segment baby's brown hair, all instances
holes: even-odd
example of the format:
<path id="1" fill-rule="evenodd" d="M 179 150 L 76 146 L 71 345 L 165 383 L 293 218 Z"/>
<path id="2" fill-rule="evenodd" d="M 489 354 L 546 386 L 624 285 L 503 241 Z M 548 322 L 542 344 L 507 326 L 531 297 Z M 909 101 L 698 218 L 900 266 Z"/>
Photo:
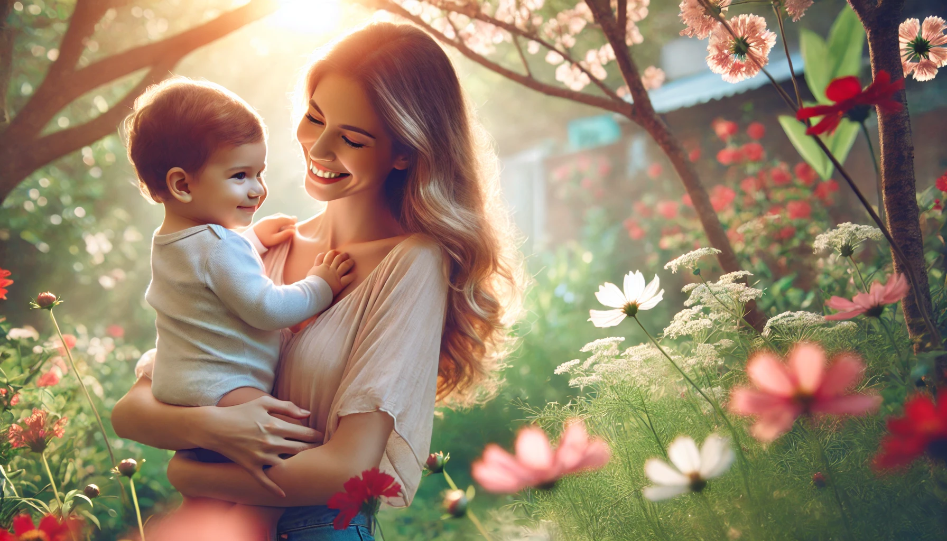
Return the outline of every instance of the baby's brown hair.
<path id="1" fill-rule="evenodd" d="M 264 141 L 267 134 L 262 118 L 254 109 L 234 93 L 217 84 L 180 77 L 175 77 L 149 87 L 136 99 L 132 113 L 124 120 L 123 129 L 129 158 L 137 173 L 140 190 L 145 197 L 160 202 L 169 195 L 166 183 L 167 171 L 178 166 L 191 174 L 198 174 L 215 150 L 223 146 L 236 146 Z"/>

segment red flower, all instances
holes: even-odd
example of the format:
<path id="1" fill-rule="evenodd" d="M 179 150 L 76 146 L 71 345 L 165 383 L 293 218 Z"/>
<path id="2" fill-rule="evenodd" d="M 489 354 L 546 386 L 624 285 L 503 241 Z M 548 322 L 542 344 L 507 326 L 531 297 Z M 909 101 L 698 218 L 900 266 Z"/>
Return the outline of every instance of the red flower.
<path id="1" fill-rule="evenodd" d="M 712 126 L 716 134 L 721 140 L 726 141 L 734 135 L 738 133 L 738 125 L 734 122 L 721 119 L 717 119 L 713 121 Z"/>
<path id="2" fill-rule="evenodd" d="M 109 325 L 106 329 L 106 334 L 113 338 L 123 338 L 125 331 L 123 327 L 114 323 L 113 325 Z"/>
<path id="3" fill-rule="evenodd" d="M 826 87 L 826 96 L 836 104 L 800 108 L 797 112 L 797 119 L 802 120 L 822 116 L 822 120 L 807 129 L 806 134 L 811 135 L 834 132 L 844 116 L 859 123 L 866 119 L 872 107 L 877 106 L 881 111 L 892 112 L 898 111 L 903 107 L 900 102 L 893 99 L 894 95 L 904 87 L 904 78 L 892 82 L 889 73 L 880 69 L 873 82 L 863 90 L 857 76 L 848 76 L 835 79 Z"/>
<path id="4" fill-rule="evenodd" d="M 742 190 L 748 194 L 754 193 L 759 190 L 763 188 L 763 181 L 756 177 L 751 176 L 747 177 L 740 182 L 740 186 Z"/>
<path id="5" fill-rule="evenodd" d="M 40 376 L 37 380 L 36 385 L 41 388 L 44 387 L 54 386 L 60 382 L 61 377 L 58 371 L 54 369 L 51 369 Z"/>
<path id="6" fill-rule="evenodd" d="M 938 393 L 936 405 L 927 395 L 916 395 L 906 402 L 903 417 L 888 417 L 887 424 L 890 434 L 880 441 L 881 450 L 874 460 L 874 466 L 880 469 L 895 468 L 909 464 L 926 452 L 938 460 L 947 462 L 947 390 L 942 390 Z"/>
<path id="7" fill-rule="evenodd" d="M 780 164 L 780 166 L 770 170 L 770 174 L 773 184 L 779 186 L 789 184 L 792 182 L 792 178 L 787 169 L 785 164 Z"/>
<path id="8" fill-rule="evenodd" d="M 814 195 L 818 198 L 824 201 L 828 201 L 832 193 L 837 192 L 839 188 L 836 180 L 831 179 L 827 181 L 819 184 L 814 191 Z"/>
<path id="9" fill-rule="evenodd" d="M 645 235 L 645 231 L 639 225 L 638 221 L 633 218 L 629 218 L 622 222 L 630 238 L 634 240 L 641 240 Z"/>
<path id="10" fill-rule="evenodd" d="M 681 201 L 683 205 L 689 207 L 693 207 L 693 203 L 691 198 L 689 194 L 685 194 L 684 196 L 683 194 Z"/>
<path id="11" fill-rule="evenodd" d="M 720 164 L 727 166 L 743 161 L 743 155 L 740 149 L 732 148 L 724 148 L 718 152 L 717 159 Z"/>
<path id="12" fill-rule="evenodd" d="M 713 209 L 718 212 L 723 210 L 729 206 L 736 197 L 736 193 L 733 189 L 723 185 L 717 185 L 712 188 L 710 194 L 710 199 Z"/>
<path id="13" fill-rule="evenodd" d="M 944 192 L 947 192 L 947 171 L 942 176 L 937 179 L 935 183 L 936 188 Z M 4 280 L 0 280 L 0 287 L 3 287 L 2 281 Z M 0 273 L 5 272 L 9 272 L 7 271 L 0 271 Z"/>
<path id="14" fill-rule="evenodd" d="M 796 200 L 797 201 L 791 201 L 786 204 L 786 209 L 790 219 L 805 219 L 810 217 L 811 213 L 811 206 L 808 202 Z"/>
<path id="15" fill-rule="evenodd" d="M 11 407 L 17 405 L 21 396 L 17 393 L 13 394 L 13 395 L 8 402 L 7 397 L 9 390 L 6 388 L 0 388 L 0 407 Z"/>
<path id="16" fill-rule="evenodd" d="M 796 229 L 792 226 L 787 225 L 780 229 L 776 234 L 776 238 L 780 240 L 788 240 L 794 237 L 796 233 Z"/>
<path id="17" fill-rule="evenodd" d="M 678 213 L 678 203 L 674 201 L 662 201 L 657 204 L 656 209 L 658 213 L 662 216 L 667 219 L 673 219 L 677 217 Z"/>
<path id="18" fill-rule="evenodd" d="M 758 122 L 752 122 L 747 128 L 746 133 L 751 139 L 758 140 L 762 139 L 765 135 L 765 126 Z"/>
<path id="19" fill-rule="evenodd" d="M 64 435 L 64 429 L 67 419 L 61 418 L 50 424 L 48 417 L 50 412 L 34 408 L 31 415 L 24 422 L 25 427 L 17 424 L 11 425 L 8 432 L 8 438 L 12 447 L 16 448 L 23 447 L 29 447 L 33 452 L 42 453 L 47 447 L 49 442 L 53 437 L 60 438 Z"/>
<path id="20" fill-rule="evenodd" d="M 643 218 L 649 218 L 653 215 L 653 211 L 652 207 L 645 203 L 641 201 L 635 201 L 633 205 L 634 212 L 639 216 Z"/>
<path id="21" fill-rule="evenodd" d="M 702 152 L 699 147 L 692 149 L 688 152 L 688 157 L 689 161 L 694 162 L 698 161 L 700 159 Z"/>
<path id="22" fill-rule="evenodd" d="M 818 175 L 814 169 L 805 162 L 799 162 L 794 166 L 793 171 L 797 178 L 806 186 L 810 186 L 818 180 Z"/>
<path id="23" fill-rule="evenodd" d="M 745 158 L 752 162 L 762 161 L 765 153 L 762 145 L 756 142 L 745 143 L 741 148 L 740 151 Z"/>
<path id="24" fill-rule="evenodd" d="M 66 348 L 70 349 L 70 350 L 75 348 L 77 342 L 77 338 L 71 334 L 63 334 L 62 336 L 63 340 L 57 344 L 58 351 L 60 355 L 67 355 Z M 62 346 L 65 345 L 65 348 Z"/>
<path id="25" fill-rule="evenodd" d="M 393 498 L 399 496 L 401 492 L 401 487 L 392 476 L 385 473 L 381 473 L 377 467 L 362 472 L 361 476 L 352 477 L 343 484 L 345 491 L 333 494 L 327 502 L 327 508 L 336 509 L 340 511 L 333 522 L 333 527 L 337 530 L 343 530 L 347 528 L 356 515 L 361 512 L 370 518 L 378 511 L 381 497 Z"/>
<path id="26" fill-rule="evenodd" d="M 944 207 L 942 201 L 939 199 L 935 199 L 934 205 L 933 205 L 931 210 L 938 211 L 942 211 Z"/>
<path id="27" fill-rule="evenodd" d="M 13 518 L 13 533 L 0 530 L 0 541 L 67 541 L 73 538 L 73 533 L 79 530 L 81 522 L 78 518 L 72 517 L 62 522 L 50 514 L 43 517 L 38 527 L 34 525 L 32 518 L 27 514 L 21 514 Z"/>
<path id="28" fill-rule="evenodd" d="M 663 167 L 659 164 L 655 163 L 650 165 L 647 169 L 647 176 L 652 179 L 656 179 L 660 176 L 663 171 Z"/>
<path id="29" fill-rule="evenodd" d="M 6 295 L 9 291 L 5 288 L 15 282 L 6 278 L 6 277 L 11 275 L 11 271 L 0 268 L 0 299 L 6 300 Z"/>

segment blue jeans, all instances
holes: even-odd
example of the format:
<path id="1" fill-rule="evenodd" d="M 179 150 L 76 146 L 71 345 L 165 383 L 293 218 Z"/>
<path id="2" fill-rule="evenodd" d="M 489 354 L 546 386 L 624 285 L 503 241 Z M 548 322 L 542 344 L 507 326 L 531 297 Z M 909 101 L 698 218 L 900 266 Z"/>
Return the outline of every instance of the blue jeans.
<path id="1" fill-rule="evenodd" d="M 288 507 L 278 522 L 278 541 L 374 541 L 371 525 L 364 514 L 359 513 L 345 530 L 335 530 L 332 523 L 339 511 L 330 509 L 323 505 L 303 507 Z"/>

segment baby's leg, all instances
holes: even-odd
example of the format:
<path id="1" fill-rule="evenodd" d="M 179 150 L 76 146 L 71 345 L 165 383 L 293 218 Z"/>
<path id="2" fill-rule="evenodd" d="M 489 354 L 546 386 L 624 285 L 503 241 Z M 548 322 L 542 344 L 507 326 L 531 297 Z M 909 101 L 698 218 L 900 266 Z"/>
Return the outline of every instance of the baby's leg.
<path id="1" fill-rule="evenodd" d="M 248 387 L 241 387 L 227 393 L 217 404 L 218 407 L 226 407 L 238 405 L 249 402 L 262 396 L 266 396 L 268 394 L 256 388 Z M 285 421 L 300 425 L 304 425 L 303 421 L 278 414 L 270 414 Z"/>

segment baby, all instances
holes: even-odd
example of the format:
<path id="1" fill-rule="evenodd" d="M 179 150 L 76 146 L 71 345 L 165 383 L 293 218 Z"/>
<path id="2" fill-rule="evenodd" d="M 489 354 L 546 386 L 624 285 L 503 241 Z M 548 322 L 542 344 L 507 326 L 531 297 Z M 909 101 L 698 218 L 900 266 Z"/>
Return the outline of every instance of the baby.
<path id="1" fill-rule="evenodd" d="M 266 129 L 259 115 L 239 97 L 217 85 L 177 77 L 151 87 L 136 100 L 133 113 L 124 121 L 129 157 L 135 168 L 142 194 L 165 206 L 163 225 L 154 233 L 152 248 L 152 279 L 145 298 L 156 311 L 157 344 L 151 390 L 158 401 L 181 406 L 233 406 L 271 392 L 280 348 L 280 330 L 304 321 L 325 310 L 339 292 L 351 282 L 353 262 L 346 254 L 333 251 L 320 255 L 304 280 L 279 287 L 267 277 L 259 254 L 293 236 L 296 219 L 284 216 L 266 217 L 240 235 L 232 230 L 248 226 L 268 193 L 262 176 L 266 155 Z M 267 522 L 266 527 L 271 533 L 282 510 L 261 507 L 258 512 Z"/>

